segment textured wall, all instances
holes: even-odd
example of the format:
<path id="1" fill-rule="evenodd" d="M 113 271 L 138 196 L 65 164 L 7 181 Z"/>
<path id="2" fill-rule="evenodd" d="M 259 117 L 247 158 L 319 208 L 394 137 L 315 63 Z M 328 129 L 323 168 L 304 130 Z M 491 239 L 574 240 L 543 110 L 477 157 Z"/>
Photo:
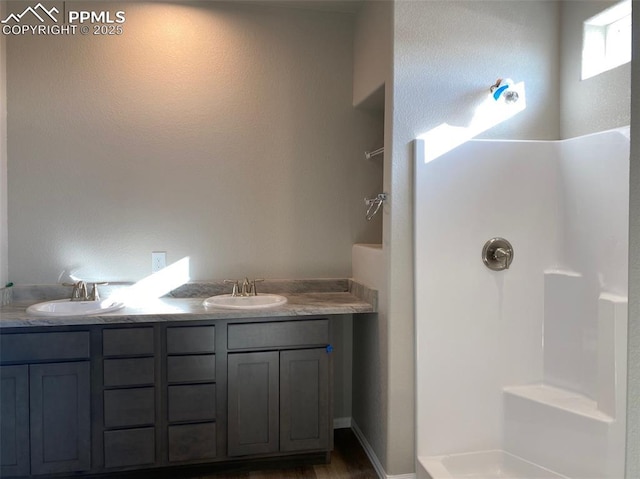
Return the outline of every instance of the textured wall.
<path id="1" fill-rule="evenodd" d="M 353 372 L 352 363 L 353 319 L 352 315 L 341 315 L 330 317 L 330 339 L 331 343 L 334 348 L 332 355 L 333 369 L 333 410 L 334 418 L 349 418 L 352 414 L 352 382 Z"/>
<path id="2" fill-rule="evenodd" d="M 0 35 L 0 287 L 3 287 L 8 280 L 8 239 L 7 216 L 7 165 L 6 120 L 6 40 L 4 35 Z M 0 2 L 0 18 L 5 18 L 5 2 Z"/>
<path id="3" fill-rule="evenodd" d="M 561 50 L 562 54 L 561 69 L 561 93 L 560 99 L 561 111 L 561 138 L 568 138 L 618 127 L 629 125 L 630 119 L 630 64 L 626 64 L 588 79 L 581 81 L 581 72 L 583 21 L 607 9 L 619 1 L 594 1 L 568 0 L 561 3 Z"/>
<path id="4" fill-rule="evenodd" d="M 356 372 L 353 377 L 353 393 L 352 414 L 353 422 L 368 442 L 380 463 L 380 467 L 386 470 L 387 432 L 387 422 L 379 419 L 388 416 L 388 368 L 386 362 L 388 355 L 387 340 L 387 302 L 386 267 L 383 248 L 377 246 L 353 245 L 353 268 L 352 273 L 354 279 L 379 291 L 378 300 L 378 314 L 357 315 L 353 321 L 354 340 L 353 347 L 353 367 Z"/>
<path id="5" fill-rule="evenodd" d="M 163 3 L 101 3 L 113 11 L 126 10 L 125 34 L 116 37 L 72 36 L 65 37 L 13 36 L 7 39 L 9 168 L 9 264 L 11 280 L 22 283 L 52 283 L 64 267 L 77 266 L 79 276 L 109 280 L 137 280 L 150 272 L 150 251 L 167 250 L 169 263 L 190 256 L 192 279 L 217 279 L 244 275 L 266 277 L 344 277 L 350 275 L 350 253 L 353 242 L 379 242 L 379 233 L 364 218 L 362 199 L 381 183 L 381 166 L 361 160 L 363 152 L 380 139 L 381 119 L 352 108 L 353 22 L 352 15 L 220 2 Z"/>
<path id="6" fill-rule="evenodd" d="M 631 113 L 631 150 L 630 173 L 630 213 L 629 294 L 628 374 L 627 449 L 627 459 L 626 478 L 631 479 L 640 477 L 640 402 L 638 398 L 640 394 L 640 81 L 640 52 L 639 48 L 633 48 L 632 72 Z M 640 45 L 640 10 L 637 0 L 633 3 L 633 47 Z"/>
<path id="7" fill-rule="evenodd" d="M 486 98 L 489 88 L 497 78 L 510 78 L 517 82 L 524 82 L 526 91 L 526 109 L 510 120 L 486 132 L 483 137 L 501 139 L 558 139 L 559 92 L 558 87 L 559 39 L 558 2 L 552 1 L 455 1 L 431 1 L 427 2 L 398 2 L 396 10 L 394 59 L 395 69 L 395 104 L 403 109 L 395 116 L 394 131 L 402 131 L 404 136 L 414 138 L 445 122 L 452 126 L 465 127 L 470 125 L 479 103 Z M 404 144 L 398 146 L 406 151 L 410 150 Z"/>
<path id="8" fill-rule="evenodd" d="M 385 263 L 376 268 L 376 274 L 363 276 L 355 259 L 352 273 L 354 277 L 379 291 L 378 304 L 378 314 L 355 317 L 353 324 L 354 337 L 353 350 L 353 392 L 352 415 L 354 423 L 362 433 L 379 461 L 376 467 L 380 467 L 387 473 L 391 472 L 388 465 L 388 416 L 388 398 L 391 393 L 388 386 L 389 358 L 387 344 L 388 332 L 387 275 L 386 258 L 377 258 Z M 393 109 L 391 95 L 385 96 L 385 90 L 390 91 L 392 63 L 393 5 L 391 1 L 366 2 L 357 15 L 354 36 L 354 68 L 353 103 L 366 108 L 381 108 L 390 113 Z M 370 147 L 388 146 L 392 114 L 384 114 L 386 124 L 377 141 Z M 387 169 L 391 159 L 388 148 L 385 154 L 371 161 Z M 388 219 L 384 208 L 377 216 L 383 228 Z M 377 193 L 388 190 L 381 178 Z M 402 454 L 411 453 L 410 442 Z M 382 256 L 388 255 L 388 247 L 381 251 Z"/>
<path id="9" fill-rule="evenodd" d="M 384 84 L 388 77 L 392 53 L 392 12 L 393 6 L 391 1 L 381 0 L 365 4 L 359 12 L 356 18 L 356 25 L 354 39 L 354 70 L 353 101 L 354 105 L 359 105 Z"/>

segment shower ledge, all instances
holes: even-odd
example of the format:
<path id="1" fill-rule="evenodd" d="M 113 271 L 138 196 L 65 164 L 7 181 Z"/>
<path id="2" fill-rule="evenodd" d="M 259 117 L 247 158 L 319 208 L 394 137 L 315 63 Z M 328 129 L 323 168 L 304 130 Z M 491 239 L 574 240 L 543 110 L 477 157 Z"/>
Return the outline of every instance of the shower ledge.
<path id="1" fill-rule="evenodd" d="M 536 385 L 512 386 L 503 388 L 504 393 L 528 400 L 561 410 L 575 414 L 608 424 L 614 422 L 613 418 L 599 410 L 596 401 L 578 393 L 548 385 L 542 384 L 534 384 Z"/>

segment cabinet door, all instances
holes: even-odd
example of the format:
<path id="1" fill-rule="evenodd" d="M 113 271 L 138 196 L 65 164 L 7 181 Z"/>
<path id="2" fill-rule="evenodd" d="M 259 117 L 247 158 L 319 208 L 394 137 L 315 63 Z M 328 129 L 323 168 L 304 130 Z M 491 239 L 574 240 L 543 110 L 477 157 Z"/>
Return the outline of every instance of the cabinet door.
<path id="1" fill-rule="evenodd" d="M 29 418 L 28 365 L 19 366 L 1 366 L 0 371 L 0 477 L 29 475 L 30 468 L 29 461 Z"/>
<path id="2" fill-rule="evenodd" d="M 90 466 L 90 369 L 88 361 L 79 362 L 30 365 L 30 410 L 31 474 L 47 474 L 88 470 Z"/>
<path id="3" fill-rule="evenodd" d="M 284 351 L 280 353 L 280 450 L 284 452 L 304 450 L 328 449 L 330 428 L 329 417 L 329 359 L 325 348 L 319 349 Z"/>
<path id="4" fill-rule="evenodd" d="M 228 354 L 228 452 L 229 456 L 266 453 L 278 451 L 278 395 L 279 373 L 279 354 L 276 350 L 271 352 Z"/>

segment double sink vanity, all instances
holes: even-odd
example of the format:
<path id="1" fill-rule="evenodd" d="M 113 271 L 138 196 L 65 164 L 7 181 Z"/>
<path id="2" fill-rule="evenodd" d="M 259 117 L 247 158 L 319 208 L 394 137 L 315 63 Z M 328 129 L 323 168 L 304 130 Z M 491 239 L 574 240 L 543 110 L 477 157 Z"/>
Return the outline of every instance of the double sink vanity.
<path id="1" fill-rule="evenodd" d="M 187 284 L 158 300 L 103 312 L 63 312 L 41 316 L 25 310 L 52 294 L 36 288 L 28 299 L 18 298 L 0 310 L 0 435 L 0 477 L 104 475 L 111 477 L 132 471 L 162 469 L 178 476 L 181 469 L 205 468 L 213 471 L 245 461 L 279 461 L 285 459 L 327 461 L 332 447 L 333 418 L 332 403 L 331 316 L 375 312 L 377 293 L 350 280 L 266 281 L 261 289 L 272 294 L 259 294 L 250 299 L 223 294 L 223 285 L 215 283 Z"/>

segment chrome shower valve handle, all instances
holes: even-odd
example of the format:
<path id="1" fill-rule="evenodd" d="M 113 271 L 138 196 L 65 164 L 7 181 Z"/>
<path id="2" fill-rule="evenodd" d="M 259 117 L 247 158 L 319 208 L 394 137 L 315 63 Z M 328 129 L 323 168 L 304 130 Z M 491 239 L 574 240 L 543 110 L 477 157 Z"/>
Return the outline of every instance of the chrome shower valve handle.
<path id="1" fill-rule="evenodd" d="M 485 265 L 490 269 L 494 271 L 501 271 L 509 268 L 513 260 L 514 253 L 512 245 L 504 238 L 495 237 L 487 241 L 484 246 L 482 252 L 482 258 Z"/>

